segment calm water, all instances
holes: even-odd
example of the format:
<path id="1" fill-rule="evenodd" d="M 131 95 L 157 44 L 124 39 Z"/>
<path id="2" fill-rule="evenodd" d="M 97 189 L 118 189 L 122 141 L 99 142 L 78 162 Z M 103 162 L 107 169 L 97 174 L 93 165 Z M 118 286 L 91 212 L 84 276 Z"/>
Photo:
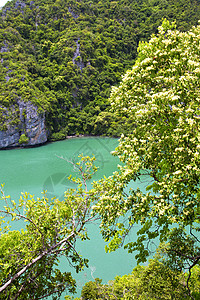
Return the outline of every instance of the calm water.
<path id="1" fill-rule="evenodd" d="M 96 180 L 104 175 L 108 176 L 117 169 L 118 159 L 110 154 L 110 151 L 114 150 L 118 143 L 117 139 L 107 138 L 78 138 L 47 144 L 38 148 L 18 149 L 0 151 L 0 183 L 5 183 L 5 193 L 11 195 L 13 199 L 17 200 L 22 192 L 28 192 L 35 195 L 40 196 L 41 191 L 47 190 L 50 197 L 57 196 L 62 198 L 65 190 L 69 187 L 74 187 L 67 181 L 67 177 L 72 173 L 72 166 L 57 156 L 62 156 L 68 160 L 77 159 L 79 154 L 90 155 L 94 154 L 97 160 L 96 165 L 100 167 L 94 178 Z M 98 226 L 92 225 L 89 228 L 90 241 L 83 242 L 78 245 L 78 251 L 85 257 L 89 258 L 89 268 L 84 270 L 82 273 L 74 275 L 77 281 L 77 291 L 79 296 L 81 289 L 85 282 L 97 277 L 102 278 L 104 283 L 113 279 L 117 275 L 122 275 L 131 272 L 136 263 L 133 254 L 128 254 L 125 250 L 121 249 L 111 254 L 106 254 L 104 250 L 105 244 L 100 235 Z M 60 269 L 74 272 L 63 259 Z M 133 240 L 136 236 L 137 227 L 129 238 Z M 20 228 L 20 223 L 17 223 L 16 229 Z M 142 183 L 135 183 L 136 188 L 138 184 Z M 144 187 L 147 184 L 143 183 Z"/>

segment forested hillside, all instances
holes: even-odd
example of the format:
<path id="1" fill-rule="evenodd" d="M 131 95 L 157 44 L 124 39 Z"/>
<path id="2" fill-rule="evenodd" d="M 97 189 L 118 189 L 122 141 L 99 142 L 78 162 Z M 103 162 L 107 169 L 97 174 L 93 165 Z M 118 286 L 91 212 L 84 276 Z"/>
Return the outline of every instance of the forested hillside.
<path id="1" fill-rule="evenodd" d="M 177 20 L 177 29 L 184 31 L 197 24 L 200 13 L 200 1 L 173 0 L 167 1 L 145 0 L 91 1 L 59 0 L 55 1 L 49 0 L 17 0 L 6 3 L 0 13 L 0 50 L 1 60 L 0 76 L 1 80 L 0 91 L 0 140 L 3 141 L 0 148 L 20 144 L 38 144 L 50 139 L 54 140 L 64 138 L 69 135 L 87 134 L 100 135 L 98 134 L 118 135 L 126 129 L 121 126 L 126 121 L 114 117 L 109 110 L 110 105 L 108 101 L 111 86 L 118 84 L 121 79 L 121 75 L 132 66 L 137 55 L 137 47 L 140 40 L 148 40 L 152 33 L 156 32 L 158 26 L 165 17 L 170 20 Z"/>

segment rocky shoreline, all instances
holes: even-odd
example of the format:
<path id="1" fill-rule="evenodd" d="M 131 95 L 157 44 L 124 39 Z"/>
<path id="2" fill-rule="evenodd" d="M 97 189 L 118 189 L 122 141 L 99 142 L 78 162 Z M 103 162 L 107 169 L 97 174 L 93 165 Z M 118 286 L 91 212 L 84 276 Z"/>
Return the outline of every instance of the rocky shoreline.
<path id="1" fill-rule="evenodd" d="M 45 113 L 39 113 L 37 107 L 29 101 L 25 102 L 21 100 L 17 101 L 18 108 L 17 112 L 13 113 L 12 119 L 7 119 L 6 124 L 7 130 L 0 130 L 0 149 L 5 149 L 7 148 L 33 146 L 43 144 L 47 141 L 47 134 L 45 122 Z M 17 124 L 13 125 L 12 122 L 15 117 L 19 120 Z"/>
<path id="2" fill-rule="evenodd" d="M 0 148 L 0 151 L 3 150 L 21 149 L 26 148 L 33 148 L 40 147 L 49 143 L 54 143 L 60 141 L 62 141 L 60 140 L 54 141 L 48 140 L 44 142 L 43 143 L 30 145 L 31 144 L 26 144 L 13 146 L 9 146 Z M 66 138 L 62 140 L 72 139 L 87 137 L 107 137 L 108 139 L 108 136 L 103 136 L 85 135 L 82 134 L 78 135 L 74 135 L 66 136 Z M 116 137 L 114 138 L 118 138 L 120 137 Z"/>

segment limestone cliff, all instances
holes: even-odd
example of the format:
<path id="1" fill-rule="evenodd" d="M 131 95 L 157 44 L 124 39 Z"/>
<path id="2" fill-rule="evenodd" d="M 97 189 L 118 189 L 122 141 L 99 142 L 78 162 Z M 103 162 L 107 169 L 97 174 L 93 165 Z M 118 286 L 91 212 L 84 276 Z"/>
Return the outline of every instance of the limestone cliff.
<path id="1" fill-rule="evenodd" d="M 20 146 L 32 146 L 44 143 L 47 141 L 47 134 L 45 124 L 45 113 L 39 113 L 37 107 L 29 101 L 25 102 L 19 99 L 17 102 L 18 109 L 13 110 L 13 114 L 12 118 L 7 120 L 6 124 L 7 128 L 6 130 L 0 130 L 0 149 L 5 148 Z M 17 117 L 18 123 L 13 125 L 12 119 Z M 10 115 L 5 109 L 5 114 Z M 23 141 L 22 136 L 25 137 L 25 142 Z"/>

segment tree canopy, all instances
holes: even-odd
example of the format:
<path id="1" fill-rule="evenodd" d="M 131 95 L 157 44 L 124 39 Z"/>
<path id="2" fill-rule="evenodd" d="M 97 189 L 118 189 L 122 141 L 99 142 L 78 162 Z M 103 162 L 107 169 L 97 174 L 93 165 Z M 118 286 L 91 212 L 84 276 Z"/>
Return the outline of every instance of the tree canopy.
<path id="1" fill-rule="evenodd" d="M 126 72 L 119 87 L 113 87 L 110 100 L 112 107 L 116 114 L 127 117 L 132 121 L 131 133 L 120 138 L 119 145 L 113 154 L 118 156 L 122 163 L 119 168 L 112 176 L 102 179 L 95 187 L 101 191 L 101 199 L 94 208 L 101 216 L 102 221 L 101 228 L 103 236 L 108 243 L 107 251 L 113 251 L 124 243 L 129 252 L 137 250 L 137 256 L 138 262 L 144 262 L 147 256 L 151 254 L 151 245 L 159 241 L 167 243 L 164 252 L 167 256 L 171 266 L 181 270 L 185 268 L 189 270 L 200 261 L 199 229 L 200 197 L 199 179 L 200 171 L 200 116 L 199 112 L 200 102 L 200 91 L 199 87 L 200 73 L 200 26 L 194 27 L 187 32 L 181 32 L 175 29 L 175 24 L 170 24 L 166 19 L 158 29 L 158 34 L 152 36 L 149 42 L 141 42 L 138 51 L 138 58 L 132 69 Z M 134 224 L 140 224 L 141 228 L 137 233 L 138 237 L 137 241 L 125 242 L 125 239 L 130 229 L 134 230 Z M 130 187 L 131 182 L 144 178 L 147 182 L 145 192 L 140 187 L 134 191 Z"/>
<path id="2" fill-rule="evenodd" d="M 191 299 L 188 294 L 185 282 L 186 280 L 187 274 L 177 272 L 171 269 L 164 264 L 155 259 L 149 261 L 148 266 L 136 266 L 131 273 L 123 276 L 116 276 L 114 280 L 110 281 L 106 284 L 102 284 L 101 280 L 97 278 L 93 281 L 88 282 L 82 287 L 81 298 L 77 298 L 75 299 L 89 300 L 103 299 L 118 300 L 122 299 L 127 300 L 135 300 L 133 299 L 144 300 L 150 299 L 152 300 L 161 299 L 165 300 L 169 299 Z M 196 300 L 199 299 L 199 286 L 200 288 L 198 277 L 199 271 L 199 267 L 195 267 L 192 273 L 192 278 L 191 289 Z"/>
<path id="3" fill-rule="evenodd" d="M 71 267 L 75 268 L 77 272 L 81 271 L 87 264 L 88 260 L 80 256 L 76 247 L 76 243 L 77 239 L 85 240 L 88 238 L 86 225 L 96 217 L 91 216 L 91 205 L 95 200 L 92 194 L 87 188 L 87 182 L 91 176 L 97 169 L 93 164 L 94 158 L 85 157 L 81 157 L 79 162 L 73 165 L 80 176 L 76 178 L 69 178 L 77 185 L 77 189 L 71 189 L 65 192 L 64 200 L 60 200 L 55 198 L 49 199 L 44 192 L 43 197 L 35 199 L 35 197 L 26 193 L 21 196 L 18 204 L 9 196 L 5 196 L 2 185 L 0 199 L 4 204 L 4 208 L 0 210 L 1 215 L 0 220 L 1 226 L 0 249 L 0 299 L 47 299 L 48 296 L 52 296 L 52 299 L 60 299 L 62 292 L 75 293 L 76 283 L 71 274 Z M 61 257 L 65 257 L 69 264 L 69 272 L 61 272 L 58 266 Z M 13 230 L 18 220 L 24 221 L 22 230 Z"/>

